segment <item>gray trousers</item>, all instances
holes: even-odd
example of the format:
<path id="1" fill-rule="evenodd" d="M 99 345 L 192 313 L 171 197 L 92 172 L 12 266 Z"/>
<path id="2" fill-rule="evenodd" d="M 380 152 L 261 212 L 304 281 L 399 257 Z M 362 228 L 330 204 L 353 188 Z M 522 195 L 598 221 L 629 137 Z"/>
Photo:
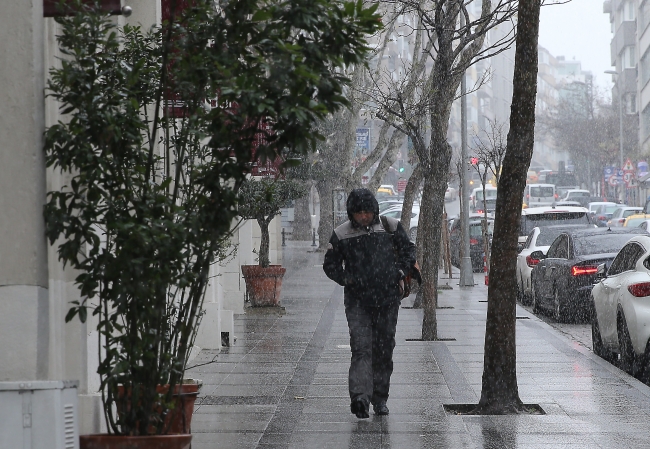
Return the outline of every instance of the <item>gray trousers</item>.
<path id="1" fill-rule="evenodd" d="M 349 390 L 351 401 L 362 400 L 366 405 L 384 402 L 388 399 L 390 382 L 393 366 L 392 356 L 395 345 L 395 334 L 400 302 L 396 301 L 387 306 L 375 307 L 346 306 L 345 310 L 349 328 L 352 357 L 349 373 Z"/>

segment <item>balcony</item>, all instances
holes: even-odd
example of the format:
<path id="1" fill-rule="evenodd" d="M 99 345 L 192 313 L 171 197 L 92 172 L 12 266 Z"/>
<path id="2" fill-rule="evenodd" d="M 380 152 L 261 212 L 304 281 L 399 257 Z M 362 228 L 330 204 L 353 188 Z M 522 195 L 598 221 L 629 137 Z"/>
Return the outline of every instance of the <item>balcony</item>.
<path id="1" fill-rule="evenodd" d="M 629 46 L 636 45 L 636 21 L 625 21 L 619 26 L 610 44 L 611 56 L 611 65 L 616 66 L 617 55 L 619 54 L 624 47 Z"/>

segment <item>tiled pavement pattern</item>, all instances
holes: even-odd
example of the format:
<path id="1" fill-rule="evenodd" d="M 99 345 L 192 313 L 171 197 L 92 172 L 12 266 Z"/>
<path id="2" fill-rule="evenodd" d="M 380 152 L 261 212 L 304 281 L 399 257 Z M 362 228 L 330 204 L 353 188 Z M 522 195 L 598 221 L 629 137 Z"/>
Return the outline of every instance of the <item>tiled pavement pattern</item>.
<path id="1" fill-rule="evenodd" d="M 448 415 L 442 404 L 476 403 L 480 396 L 487 292 L 482 275 L 476 275 L 477 286 L 461 290 L 453 279 L 453 289 L 441 292 L 438 316 L 439 337 L 456 341 L 423 342 L 407 340 L 420 338 L 422 311 L 406 308 L 412 300 L 404 299 L 398 323 L 395 369 L 392 379 L 389 416 L 359 420 L 350 413 L 347 380 L 350 352 L 341 289 L 324 276 L 321 266 L 323 254 L 311 252 L 310 242 L 288 242 L 283 259 L 287 268 L 281 304 L 287 309 L 283 315 L 267 311 L 253 311 L 236 317 L 236 345 L 219 353 L 203 350 L 191 364 L 196 365 L 186 376 L 204 380 L 192 424 L 193 449 L 301 448 L 408 448 L 535 448 L 650 448 L 650 388 L 593 355 L 584 345 L 574 342 L 518 305 L 517 356 L 519 395 L 524 402 L 540 404 L 546 415 L 488 416 Z"/>

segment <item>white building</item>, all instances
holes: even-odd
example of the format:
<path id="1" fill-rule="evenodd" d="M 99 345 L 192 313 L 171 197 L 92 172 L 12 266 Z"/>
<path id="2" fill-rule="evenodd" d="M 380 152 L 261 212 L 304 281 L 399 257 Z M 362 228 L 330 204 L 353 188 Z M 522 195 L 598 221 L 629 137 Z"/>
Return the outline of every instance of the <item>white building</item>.
<path id="1" fill-rule="evenodd" d="M 97 340 L 92 319 L 82 325 L 77 319 L 65 325 L 64 319 L 71 301 L 79 298 L 78 289 L 73 285 L 74 274 L 58 262 L 55 248 L 49 246 L 45 239 L 43 213 L 46 191 L 60 187 L 65 181 L 59 173 L 45 168 L 42 137 L 45 128 L 61 119 L 57 105 L 43 95 L 48 68 L 54 65 L 59 54 L 56 45 L 57 24 L 50 18 L 43 18 L 43 0 L 4 1 L 0 24 L 1 55 L 0 80 L 0 201 L 3 212 L 0 227 L 0 381 L 79 380 L 79 433 L 94 433 L 102 430 L 103 418 L 98 392 L 99 380 L 97 373 Z M 235 233 L 234 241 L 239 245 L 237 255 L 225 266 L 216 266 L 205 300 L 206 313 L 196 344 L 201 348 L 220 349 L 222 332 L 229 332 L 232 338 L 233 314 L 244 313 L 245 286 L 239 268 L 241 264 L 256 263 L 252 250 L 259 247 L 259 229 L 256 223 L 247 222 Z M 161 1 L 122 1 L 133 8 L 133 16 L 118 16 L 118 23 L 143 24 L 146 28 L 160 22 Z M 278 218 L 271 225 L 271 263 L 281 263 Z"/>

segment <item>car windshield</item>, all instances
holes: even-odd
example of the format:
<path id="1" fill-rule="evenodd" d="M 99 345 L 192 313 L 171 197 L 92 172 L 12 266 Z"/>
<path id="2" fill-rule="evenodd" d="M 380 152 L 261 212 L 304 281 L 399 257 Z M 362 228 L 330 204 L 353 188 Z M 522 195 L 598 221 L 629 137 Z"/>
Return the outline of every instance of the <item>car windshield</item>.
<path id="1" fill-rule="evenodd" d="M 557 229 L 541 229 L 536 241 L 536 246 L 550 246 L 557 236 L 559 236 L 563 231 L 563 229 L 559 228 Z"/>
<path id="2" fill-rule="evenodd" d="M 482 235 L 482 230 L 481 223 L 479 222 L 474 222 L 470 223 L 470 237 L 481 237 Z M 493 222 L 488 222 L 488 234 L 491 235 L 493 234 L 493 229 L 494 225 Z"/>
<path id="3" fill-rule="evenodd" d="M 533 197 L 553 197 L 554 195 L 554 191 L 553 187 L 543 187 L 538 186 L 534 187 L 530 187 L 530 196 Z"/>
<path id="4" fill-rule="evenodd" d="M 586 212 L 551 212 L 547 213 L 522 215 L 522 224 L 520 232 L 520 235 L 528 235 L 534 227 L 539 227 L 557 225 L 589 224 L 590 223 Z"/>
<path id="5" fill-rule="evenodd" d="M 617 253 L 629 240 L 635 236 L 634 234 L 615 234 L 606 232 L 602 234 L 583 236 L 574 239 L 574 250 L 575 256 L 578 256 L 594 254 Z"/>
<path id="6" fill-rule="evenodd" d="M 379 212 L 381 213 L 389 209 L 398 205 L 401 205 L 401 203 L 395 202 L 382 202 L 380 203 L 379 204 Z"/>
<path id="7" fill-rule="evenodd" d="M 611 214 L 612 213 L 619 207 L 621 206 L 615 204 L 613 205 L 606 205 L 604 206 L 600 209 L 601 213 Z"/>
<path id="8" fill-rule="evenodd" d="M 497 190 L 495 189 L 486 189 L 486 198 L 488 199 L 497 197 Z M 476 197 L 478 201 L 479 200 L 483 199 L 483 191 L 479 189 L 476 193 Z"/>

